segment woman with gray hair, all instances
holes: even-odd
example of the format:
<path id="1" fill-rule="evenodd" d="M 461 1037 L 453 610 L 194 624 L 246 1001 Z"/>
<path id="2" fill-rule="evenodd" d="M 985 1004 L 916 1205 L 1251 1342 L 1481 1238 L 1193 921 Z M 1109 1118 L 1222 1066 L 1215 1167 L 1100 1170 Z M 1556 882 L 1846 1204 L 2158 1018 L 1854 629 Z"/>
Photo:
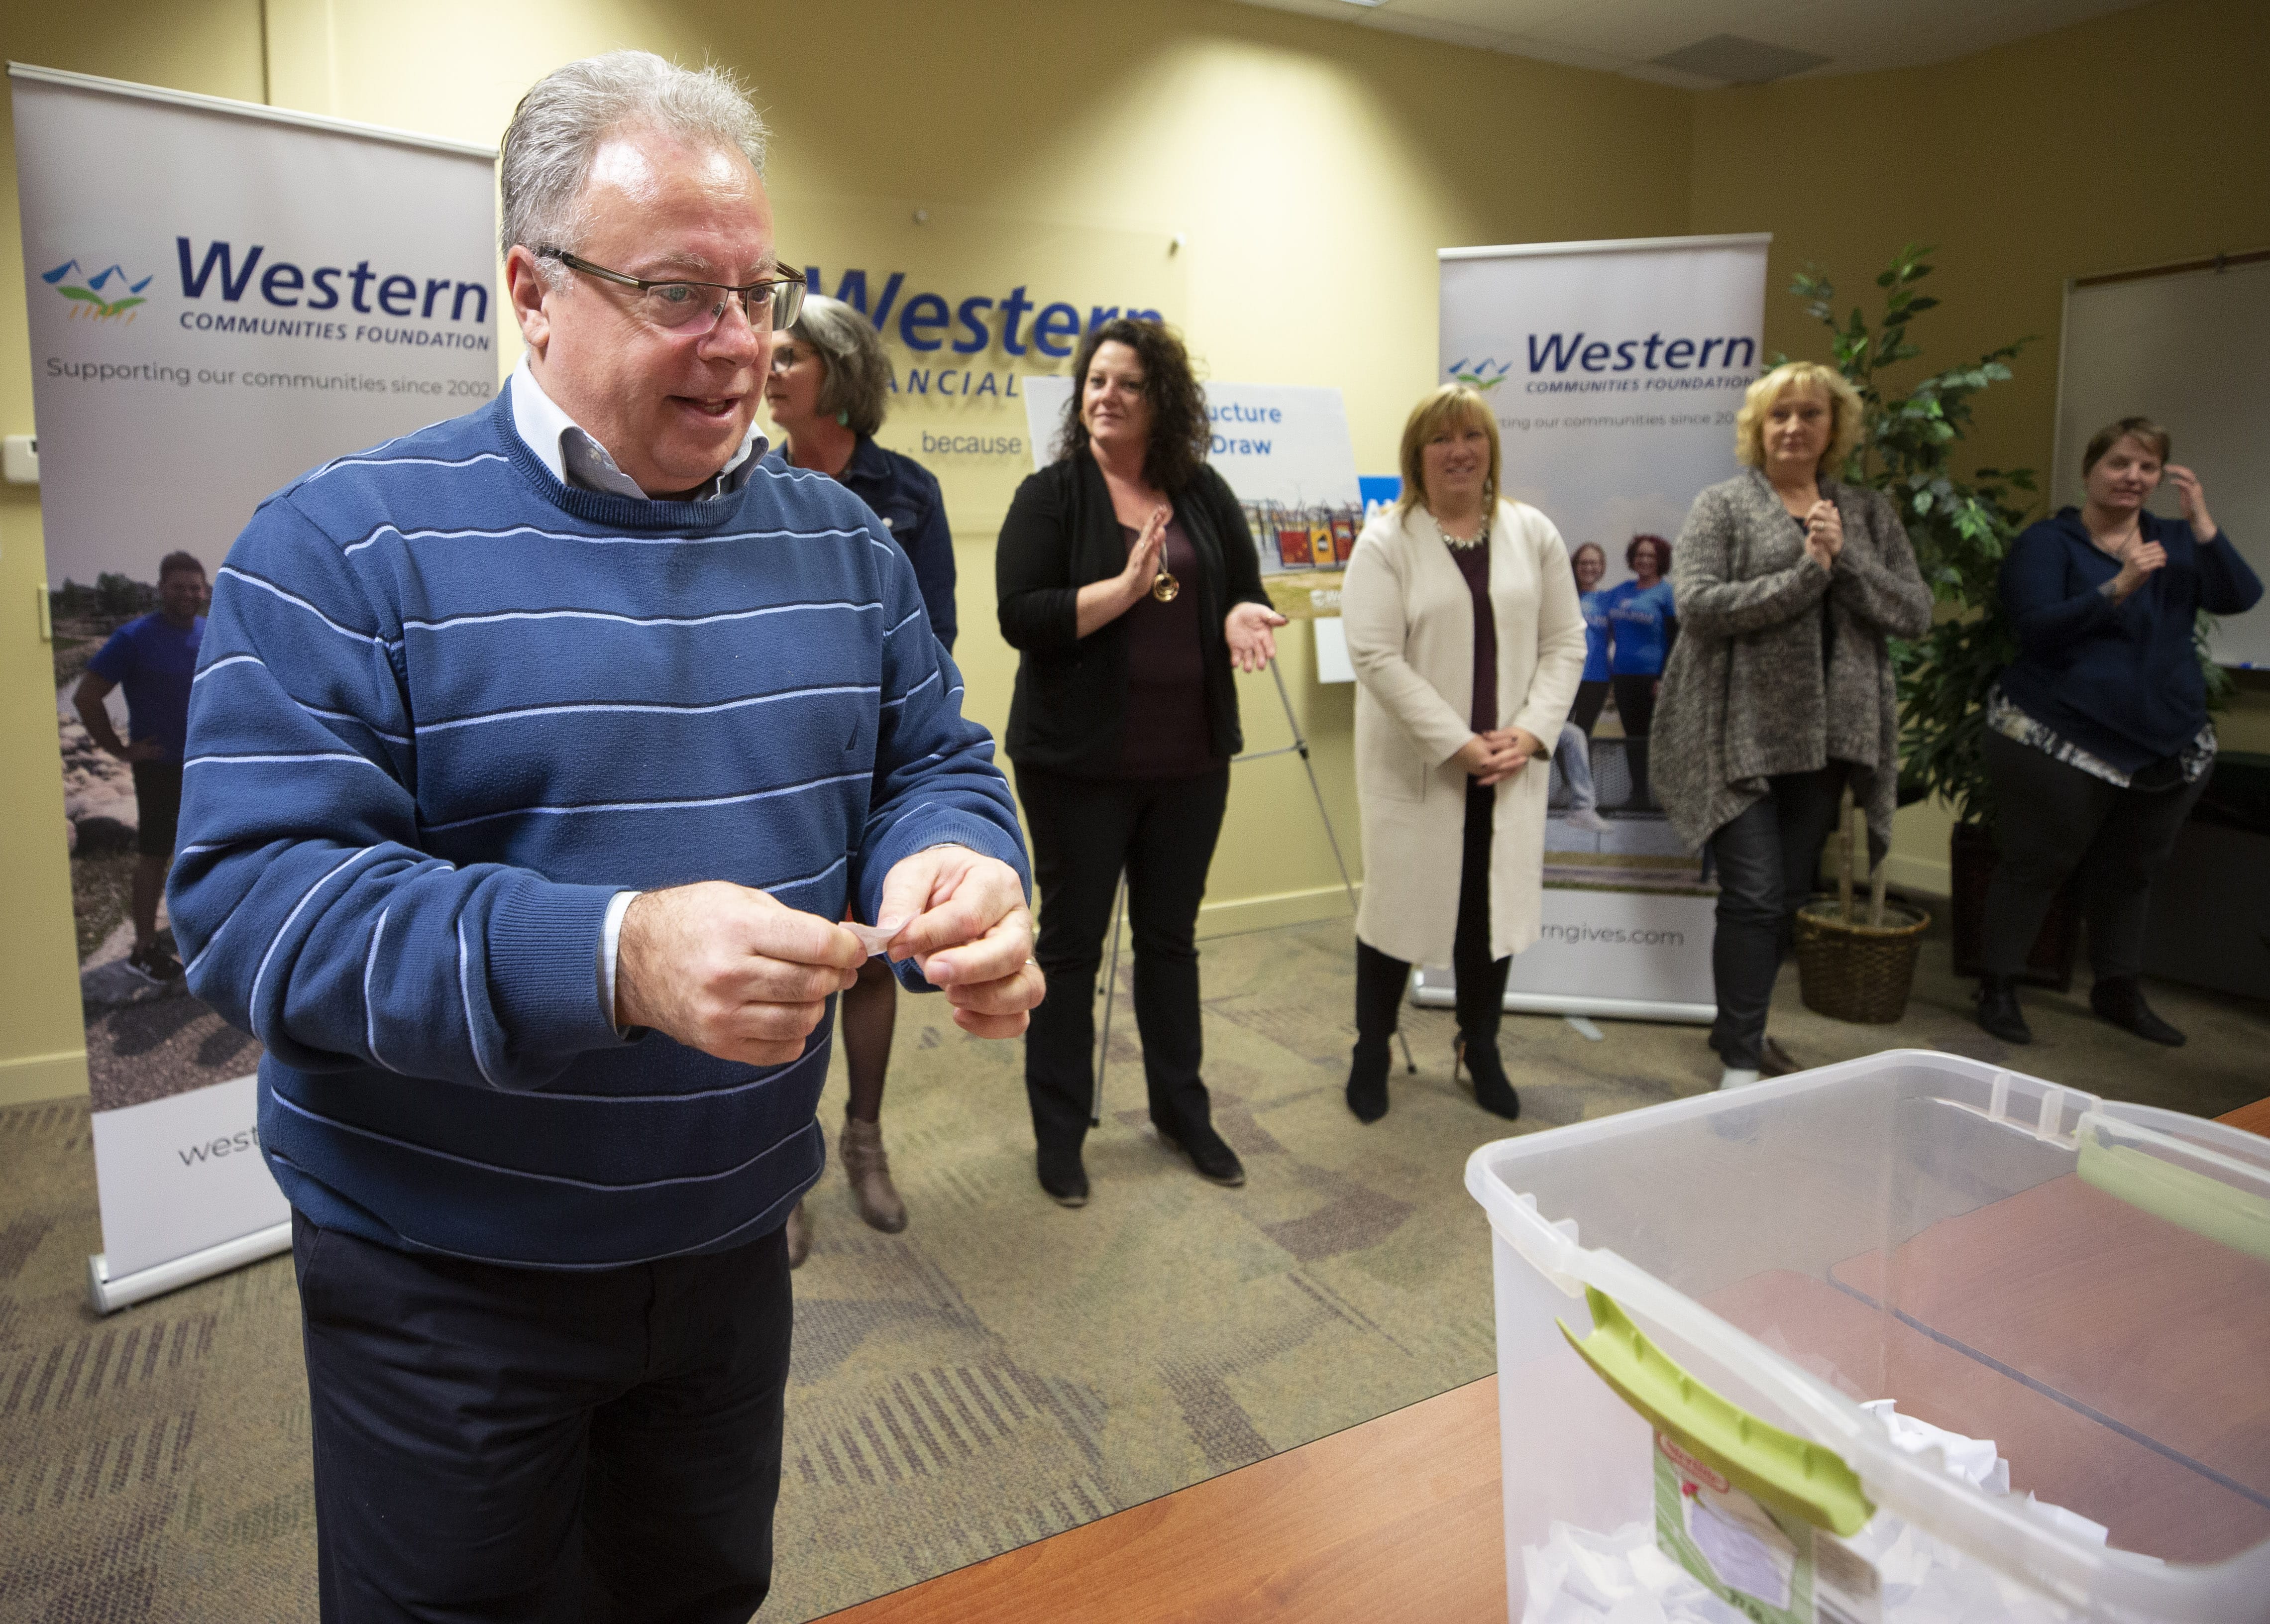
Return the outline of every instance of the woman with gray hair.
<path id="1" fill-rule="evenodd" d="M 768 410 L 784 439 L 779 452 L 789 465 L 825 474 L 841 482 L 874 510 L 913 565 L 932 630 L 949 653 L 956 636 L 955 567 L 950 532 L 938 480 L 916 461 L 878 445 L 873 437 L 884 419 L 893 374 L 876 330 L 864 315 L 839 300 L 809 294 L 795 320 L 775 340 L 764 392 Z M 872 957 L 840 1000 L 849 1094 L 840 1152 L 857 1209 L 867 1225 L 886 1233 L 899 1233 L 908 1221 L 905 1207 L 892 1181 L 879 1130 L 879 1110 L 894 1029 L 896 983 L 886 957 Z M 810 1220 L 800 1201 L 788 1225 L 791 1267 L 808 1255 Z"/>
<path id="2" fill-rule="evenodd" d="M 1932 598 L 1890 499 L 1836 478 L 1862 436 L 1863 403 L 1851 385 L 1828 366 L 1791 361 L 1752 382 L 1736 419 L 1735 452 L 1745 471 L 1698 494 L 1673 550 L 1671 578 L 1681 632 L 1665 666 L 1654 727 L 1657 792 L 1674 830 L 1689 848 L 1710 845 L 1720 879 L 1712 957 L 1717 1011 L 1709 1042 L 1723 1061 L 1722 1089 L 1801 1068 L 1765 1034 L 1773 987 L 1847 785 L 1866 813 L 1873 854 L 1888 846 L 1897 778 L 1897 711 L 1888 639 L 1920 637 L 1932 624 Z"/>

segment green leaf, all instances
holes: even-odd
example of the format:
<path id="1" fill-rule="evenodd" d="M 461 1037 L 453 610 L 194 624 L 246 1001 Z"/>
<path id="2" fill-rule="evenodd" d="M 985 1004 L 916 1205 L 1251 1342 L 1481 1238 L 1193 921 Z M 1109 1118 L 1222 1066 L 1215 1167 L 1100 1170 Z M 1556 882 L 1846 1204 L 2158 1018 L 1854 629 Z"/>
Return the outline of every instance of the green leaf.
<path id="1" fill-rule="evenodd" d="M 104 302 L 99 296 L 88 289 L 72 286 L 63 286 L 58 290 L 64 297 L 93 304 L 99 307 Z"/>

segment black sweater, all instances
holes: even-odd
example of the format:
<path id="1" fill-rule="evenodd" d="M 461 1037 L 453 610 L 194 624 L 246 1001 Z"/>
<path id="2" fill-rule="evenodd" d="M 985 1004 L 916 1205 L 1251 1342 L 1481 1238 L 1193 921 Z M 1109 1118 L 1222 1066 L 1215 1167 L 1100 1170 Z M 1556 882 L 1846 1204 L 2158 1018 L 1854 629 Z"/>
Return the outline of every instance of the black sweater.
<path id="1" fill-rule="evenodd" d="M 1004 522 L 995 557 L 998 621 L 1005 641 L 1021 652 L 1005 746 L 1017 765 L 1088 776 L 1111 776 L 1120 760 L 1129 679 L 1125 618 L 1116 619 L 1083 639 L 1077 634 L 1076 596 L 1082 586 L 1116 575 L 1125 567 L 1128 552 L 1103 475 L 1087 449 L 1039 470 L 1022 483 Z M 1270 603 L 1261 586 L 1257 555 L 1237 498 L 1219 474 L 1203 465 L 1188 489 L 1169 493 L 1176 515 L 1199 558 L 1198 579 L 1182 584 L 1197 594 L 1204 639 L 1205 701 L 1212 753 L 1229 758 L 1243 746 L 1223 620 L 1238 602 Z"/>
<path id="2" fill-rule="evenodd" d="M 2186 523 L 2140 515 L 2142 539 L 2163 546 L 2168 562 L 2117 604 L 2101 589 L 2119 573 L 2120 564 L 2094 544 L 2076 508 L 2069 508 L 2023 531 L 2002 564 L 2000 601 L 2020 642 L 2020 656 L 2001 675 L 2005 693 L 2024 713 L 2120 770 L 2132 773 L 2181 752 L 2207 720 L 2204 683 L 2192 641 L 2196 613 L 2234 614 L 2251 608 L 2262 596 L 2262 583 L 2222 533 L 2200 545 Z"/>

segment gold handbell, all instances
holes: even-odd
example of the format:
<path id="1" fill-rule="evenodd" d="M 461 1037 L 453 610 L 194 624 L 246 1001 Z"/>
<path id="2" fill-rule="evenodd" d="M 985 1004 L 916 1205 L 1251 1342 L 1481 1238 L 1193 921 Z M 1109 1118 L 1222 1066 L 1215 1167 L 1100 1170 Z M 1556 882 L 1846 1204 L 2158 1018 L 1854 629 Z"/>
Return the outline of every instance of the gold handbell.
<path id="1" fill-rule="evenodd" d="M 1161 570 L 1155 578 L 1151 590 L 1151 596 L 1157 601 L 1162 604 L 1170 602 L 1177 597 L 1181 589 L 1179 581 L 1172 573 Z"/>

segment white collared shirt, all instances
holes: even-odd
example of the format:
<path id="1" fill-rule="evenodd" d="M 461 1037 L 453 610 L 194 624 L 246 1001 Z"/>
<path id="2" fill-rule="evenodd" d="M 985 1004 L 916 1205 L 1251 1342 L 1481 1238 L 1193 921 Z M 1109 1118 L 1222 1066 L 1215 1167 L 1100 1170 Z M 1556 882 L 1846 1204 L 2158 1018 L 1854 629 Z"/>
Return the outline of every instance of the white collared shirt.
<path id="1" fill-rule="evenodd" d="M 646 501 L 653 499 L 623 471 L 607 449 L 553 401 L 535 379 L 525 351 L 508 384 L 514 426 L 528 447 L 562 483 L 594 492 Z M 692 500 L 709 500 L 740 490 L 769 446 L 753 419 L 741 446 L 712 479 L 703 484 Z"/>

